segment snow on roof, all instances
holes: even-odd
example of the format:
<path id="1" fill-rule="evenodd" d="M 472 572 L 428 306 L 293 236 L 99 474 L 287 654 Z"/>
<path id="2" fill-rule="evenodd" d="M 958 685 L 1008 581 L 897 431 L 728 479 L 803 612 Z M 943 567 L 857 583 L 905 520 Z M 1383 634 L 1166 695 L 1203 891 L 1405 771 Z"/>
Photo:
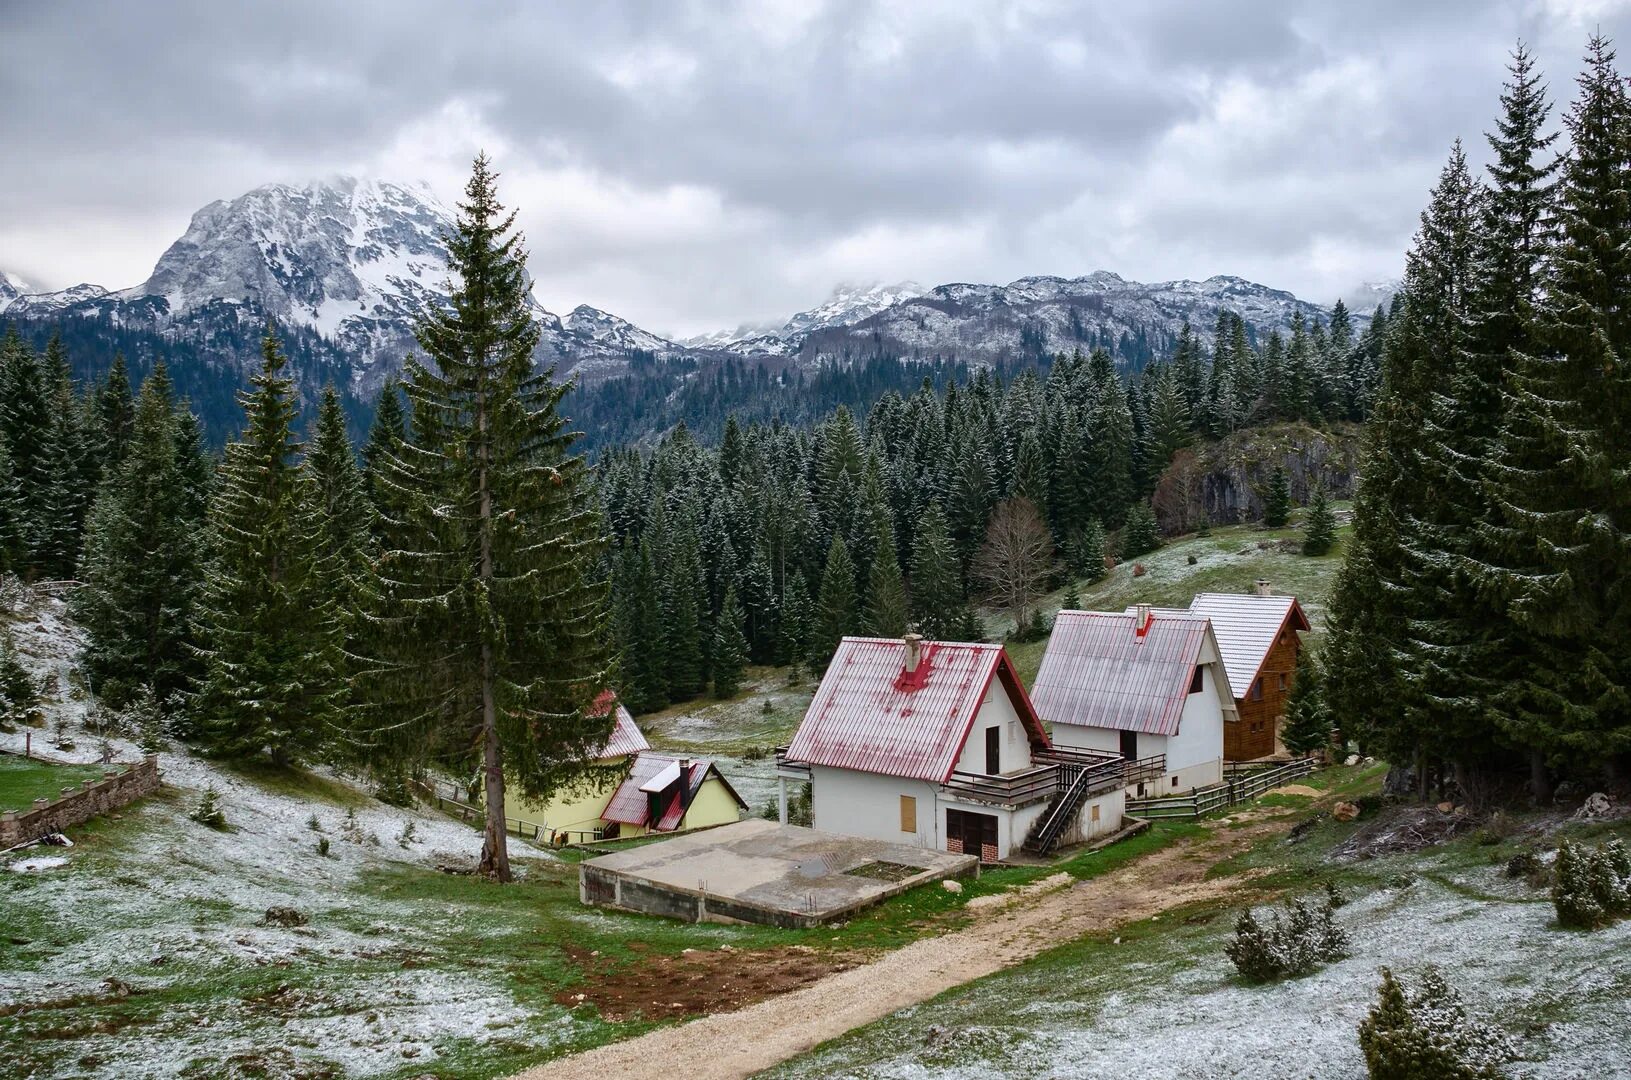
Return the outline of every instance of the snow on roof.
<path id="1" fill-rule="evenodd" d="M 1223 593 L 1199 593 L 1194 596 L 1189 610 L 1194 615 L 1210 619 L 1233 693 L 1246 695 L 1283 628 L 1289 623 L 1292 630 L 1309 630 L 1309 623 L 1295 597 L 1288 595 L 1272 595 Z"/>
<path id="2" fill-rule="evenodd" d="M 1176 734 L 1192 676 L 1210 628 L 1207 620 L 1185 612 L 1153 611 L 1146 632 L 1137 633 L 1137 615 L 1063 610 L 1057 616 L 1031 696 L 1039 713 L 1056 724 L 1069 724 L 1164 735 Z"/>
<path id="3" fill-rule="evenodd" d="M 1037 745 L 1047 746 L 1047 737 L 1005 650 L 999 645 L 980 643 L 923 642 L 917 671 L 905 673 L 905 645 L 901 639 L 843 638 L 789 747 L 787 760 L 939 782 L 950 777 L 992 679 L 998 676 Z"/>
<path id="4" fill-rule="evenodd" d="M 615 705 L 614 725 L 602 749 L 593 756 L 597 759 L 626 756 L 650 749 L 649 744 L 630 713 L 617 698 L 614 691 L 609 689 L 601 692 L 589 710 L 591 715 L 600 716 Z"/>
<path id="5" fill-rule="evenodd" d="M 696 793 L 710 776 L 718 779 L 743 810 L 747 805 L 711 761 L 692 759 L 686 781 L 686 797 L 682 802 L 678 789 L 665 806 L 657 822 L 650 822 L 650 793 L 660 793 L 680 779 L 680 757 L 644 751 L 635 756 L 628 776 L 613 794 L 601 816 L 602 820 L 631 825 L 648 825 L 656 831 L 671 831 L 676 828 Z"/>

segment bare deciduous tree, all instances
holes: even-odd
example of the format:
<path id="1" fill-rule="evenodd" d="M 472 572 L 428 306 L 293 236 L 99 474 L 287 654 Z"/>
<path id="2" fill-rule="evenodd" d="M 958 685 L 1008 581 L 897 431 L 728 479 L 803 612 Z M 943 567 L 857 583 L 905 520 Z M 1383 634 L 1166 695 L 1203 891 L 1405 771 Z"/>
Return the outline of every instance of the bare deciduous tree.
<path id="1" fill-rule="evenodd" d="M 1171 462 L 1160 478 L 1153 499 L 1153 507 L 1162 531 L 1170 535 L 1186 533 L 1196 527 L 1206 513 L 1202 498 L 1205 470 L 1193 450 L 1181 449 L 1174 454 Z"/>
<path id="2" fill-rule="evenodd" d="M 1024 497 L 1015 497 L 1000 503 L 993 512 L 988 525 L 986 538 L 974 561 L 974 576 L 984 587 L 989 601 L 1014 615 L 1017 630 L 1028 625 L 1032 603 L 1046 591 L 1054 557 L 1054 550 L 1050 531 L 1033 503 Z"/>

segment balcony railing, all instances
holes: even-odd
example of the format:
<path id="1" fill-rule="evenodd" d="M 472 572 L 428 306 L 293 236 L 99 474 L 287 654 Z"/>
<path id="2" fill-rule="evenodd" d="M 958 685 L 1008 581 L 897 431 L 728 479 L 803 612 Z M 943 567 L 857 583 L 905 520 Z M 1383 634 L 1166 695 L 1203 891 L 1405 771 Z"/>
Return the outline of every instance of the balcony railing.
<path id="1" fill-rule="evenodd" d="M 1047 764 L 1015 773 L 1002 775 L 956 772 L 941 786 L 950 793 L 982 801 L 1010 805 L 1017 805 L 1053 798 L 1060 786 L 1062 771 L 1058 764 Z"/>
<path id="2" fill-rule="evenodd" d="M 1162 775 L 1165 769 L 1164 754 L 1129 762 L 1109 752 L 1054 747 L 1033 752 L 1033 767 L 1013 774 L 987 774 L 957 771 L 941 786 L 947 793 L 1001 805 L 1022 805 L 1057 796 L 1070 788 L 1084 771 L 1095 774 L 1087 783 L 1088 794 L 1097 794 L 1120 785 L 1130 785 Z M 779 776 L 808 780 L 812 776 L 808 763 L 788 761 L 786 746 L 775 748 L 776 769 Z"/>
<path id="3" fill-rule="evenodd" d="M 794 779 L 811 780 L 811 769 L 809 764 L 805 762 L 790 762 L 787 758 L 788 746 L 779 746 L 774 748 L 775 762 L 778 775 Z"/>

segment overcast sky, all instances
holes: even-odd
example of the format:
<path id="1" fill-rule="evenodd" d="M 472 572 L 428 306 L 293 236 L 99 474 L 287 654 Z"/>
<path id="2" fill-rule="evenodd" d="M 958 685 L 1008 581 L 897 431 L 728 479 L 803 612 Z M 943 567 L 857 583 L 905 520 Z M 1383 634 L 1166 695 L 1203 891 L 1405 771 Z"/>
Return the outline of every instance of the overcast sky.
<path id="1" fill-rule="evenodd" d="M 683 334 L 773 319 L 819 302 L 838 281 L 1003 282 L 1028 274 L 1078 275 L 1105 268 L 1142 281 L 1234 273 L 1326 302 L 1364 280 L 1396 276 L 1419 210 L 1452 140 L 1460 135 L 1481 161 L 1508 50 L 1520 36 L 1535 48 L 1557 94 L 1568 97 L 1586 35 L 1595 27 L 1625 39 L 1626 4 L 1584 0 L 1138 3 L 850 2 L 450 4 L 443 0 L 255 4 L 1 0 L 0 267 L 44 287 L 138 284 L 200 206 L 262 184 L 346 172 L 426 182 L 451 199 L 476 148 L 486 148 L 504 174 L 500 194 L 522 211 L 540 300 L 559 313 L 586 301 L 663 333 Z"/>

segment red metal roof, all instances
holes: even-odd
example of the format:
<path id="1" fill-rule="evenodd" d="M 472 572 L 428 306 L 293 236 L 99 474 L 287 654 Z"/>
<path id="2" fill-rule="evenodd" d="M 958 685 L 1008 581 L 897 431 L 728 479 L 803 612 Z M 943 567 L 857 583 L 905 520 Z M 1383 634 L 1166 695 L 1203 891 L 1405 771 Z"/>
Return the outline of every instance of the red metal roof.
<path id="1" fill-rule="evenodd" d="M 657 831 L 671 831 L 678 827 L 685 809 L 710 774 L 719 779 L 741 807 L 746 809 L 746 804 L 710 761 L 692 759 L 687 780 L 688 796 L 682 805 L 678 790 L 669 799 L 656 823 L 649 821 L 650 803 L 648 794 L 640 788 L 680 760 L 675 756 L 646 751 L 638 754 L 631 765 L 629 774 L 613 794 L 601 816 L 604 821 L 633 825 L 649 826 Z"/>
<path id="2" fill-rule="evenodd" d="M 950 777 L 992 679 L 999 678 L 1036 745 L 1048 746 L 1046 733 L 1002 646 L 982 643 L 924 642 L 918 669 L 909 676 L 904 670 L 905 644 L 899 639 L 845 637 L 840 644 L 787 751 L 787 760 L 941 782 Z"/>
<path id="3" fill-rule="evenodd" d="M 1176 734 L 1192 677 L 1210 628 L 1206 619 L 1163 610 L 1153 613 L 1145 634 L 1138 635 L 1135 615 L 1064 610 L 1058 613 L 1031 696 L 1038 712 L 1051 722 L 1164 735 Z"/>
<path id="4" fill-rule="evenodd" d="M 630 713 L 616 697 L 615 693 L 609 689 L 601 692 L 588 712 L 595 716 L 604 715 L 607 709 L 615 707 L 614 725 L 603 747 L 594 757 L 598 759 L 627 756 L 651 749 L 649 745 Z"/>

